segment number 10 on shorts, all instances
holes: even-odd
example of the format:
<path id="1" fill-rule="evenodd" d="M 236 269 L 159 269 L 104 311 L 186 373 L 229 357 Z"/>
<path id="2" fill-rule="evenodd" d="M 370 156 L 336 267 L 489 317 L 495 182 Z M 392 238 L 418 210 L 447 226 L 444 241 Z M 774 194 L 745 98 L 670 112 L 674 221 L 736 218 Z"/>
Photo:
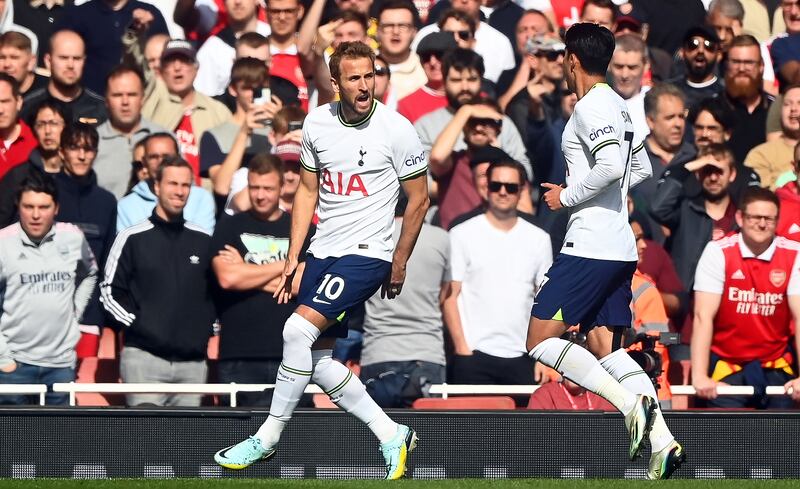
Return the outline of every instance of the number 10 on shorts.
<path id="1" fill-rule="evenodd" d="M 343 292 L 345 284 L 344 279 L 338 276 L 334 276 L 326 273 L 320 285 L 316 291 L 315 301 L 320 295 L 324 295 L 325 298 L 331 301 L 336 300 Z"/>

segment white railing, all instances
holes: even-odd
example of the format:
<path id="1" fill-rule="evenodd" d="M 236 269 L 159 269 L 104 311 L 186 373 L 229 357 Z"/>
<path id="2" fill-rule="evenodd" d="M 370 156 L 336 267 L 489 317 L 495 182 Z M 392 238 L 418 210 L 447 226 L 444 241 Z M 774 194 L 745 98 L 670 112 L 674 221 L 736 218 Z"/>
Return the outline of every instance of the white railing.
<path id="1" fill-rule="evenodd" d="M 121 383 L 57 383 L 53 385 L 53 391 L 69 393 L 69 402 L 71 406 L 76 406 L 76 393 L 126 394 L 153 393 L 186 394 L 230 395 L 230 407 L 237 407 L 237 393 L 242 392 L 258 392 L 274 388 L 274 384 L 213 384 Z M 539 388 L 539 385 L 469 385 L 444 383 L 432 385 L 429 392 L 434 395 L 440 395 L 445 399 L 452 395 L 529 395 Z M 752 386 L 718 386 L 717 391 L 719 396 L 750 396 L 755 392 Z M 673 395 L 696 395 L 695 389 L 691 386 L 675 385 L 670 387 Z M 766 394 L 771 396 L 786 395 L 783 386 L 767 386 Z M 41 389 L 34 392 L 18 392 L 27 394 L 39 393 L 43 405 L 45 386 L 20 386 Z M 318 386 L 311 384 L 305 389 L 305 393 L 312 394 L 324 393 Z M 10 385 L 1 387 L 19 387 Z M 0 393 L 6 392 L 0 389 Z"/>
<path id="2" fill-rule="evenodd" d="M 40 384 L 0 384 L 0 395 L 10 395 L 14 394 L 19 395 L 39 395 L 39 405 L 44 406 L 45 404 L 45 395 L 47 391 L 47 386 Z"/>

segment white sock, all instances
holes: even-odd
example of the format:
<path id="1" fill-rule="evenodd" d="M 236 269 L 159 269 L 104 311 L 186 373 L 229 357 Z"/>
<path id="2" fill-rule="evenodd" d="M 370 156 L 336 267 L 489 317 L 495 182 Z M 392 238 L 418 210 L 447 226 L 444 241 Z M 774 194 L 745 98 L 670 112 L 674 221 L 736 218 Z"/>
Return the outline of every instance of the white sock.
<path id="1" fill-rule="evenodd" d="M 332 350 L 313 350 L 312 354 L 313 370 L 312 381 L 323 389 L 329 396 L 332 402 L 345 411 L 353 415 L 367 425 L 382 444 L 394 438 L 399 426 L 388 417 L 367 393 L 365 387 L 358 377 L 342 364 L 332 359 Z"/>
<path id="2" fill-rule="evenodd" d="M 601 359 L 600 362 L 607 372 L 628 390 L 636 394 L 645 394 L 657 399 L 657 393 L 653 384 L 648 375 L 642 370 L 641 366 L 632 359 L 624 349 L 618 349 Z M 666 424 L 660 408 L 658 408 L 656 417 L 649 435 L 652 451 L 657 452 L 668 446 L 675 439 Z"/>
<path id="3" fill-rule="evenodd" d="M 283 351 L 282 362 L 278 370 L 276 381 L 268 418 L 258 430 L 255 435 L 261 442 L 264 447 L 272 447 L 276 445 L 286 424 L 291 418 L 293 412 L 310 380 L 312 372 L 312 362 L 311 347 L 321 333 L 317 327 L 297 313 L 293 313 L 286 321 L 283 331 Z"/>
<path id="4" fill-rule="evenodd" d="M 634 408 L 636 401 L 636 395 L 626 389 L 607 372 L 593 354 L 572 342 L 559 338 L 548 338 L 537 345 L 529 354 L 531 358 L 544 364 L 556 370 L 562 375 L 588 390 L 597 394 L 609 401 L 621 412 L 626 415 Z"/>

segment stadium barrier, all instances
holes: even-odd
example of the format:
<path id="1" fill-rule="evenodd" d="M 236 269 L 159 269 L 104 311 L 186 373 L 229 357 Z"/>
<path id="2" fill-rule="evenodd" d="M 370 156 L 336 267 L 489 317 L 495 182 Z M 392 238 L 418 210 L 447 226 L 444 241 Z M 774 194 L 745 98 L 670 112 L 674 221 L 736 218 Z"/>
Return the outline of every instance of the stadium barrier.
<path id="1" fill-rule="evenodd" d="M 267 416 L 267 411 L 230 408 L 107 408 L 0 407 L 0 433 L 4 434 L 0 451 L 0 477 L 29 478 L 129 478 L 216 477 L 327 478 L 333 479 L 380 478 L 385 470 L 375 437 L 360 421 L 338 410 L 299 410 L 284 432 L 276 458 L 239 472 L 227 472 L 213 462 L 213 453 L 254 433 Z M 409 476 L 418 479 L 469 478 L 517 478 L 521 477 L 642 479 L 646 475 L 648 450 L 644 457 L 630 463 L 627 458 L 628 439 L 621 414 L 608 412 L 476 411 L 393 410 L 388 412 L 394 420 L 414 427 L 421 440 L 411 459 Z M 670 427 L 686 448 L 687 461 L 676 473 L 675 478 L 726 478 L 767 479 L 800 478 L 800 412 L 689 411 L 664 413 Z"/>
<path id="2" fill-rule="evenodd" d="M 0 395 L 4 394 L 21 395 L 39 395 L 39 406 L 45 406 L 45 395 L 47 391 L 47 386 L 42 384 L 0 384 Z"/>
<path id="3" fill-rule="evenodd" d="M 237 392 L 258 392 L 274 388 L 274 384 L 182 384 L 158 383 L 72 383 L 57 383 L 53 385 L 53 391 L 69 393 L 70 406 L 76 406 L 76 393 L 124 394 L 143 393 L 230 395 L 230 407 L 237 407 Z M 535 385 L 475 385 L 435 384 L 430 387 L 430 394 L 439 395 L 446 399 L 449 395 L 529 395 L 541 386 Z M 718 395 L 727 396 L 746 396 L 753 395 L 754 389 L 748 386 L 718 386 Z M 693 386 L 671 386 L 673 395 L 696 395 Z M 767 386 L 767 395 L 787 395 L 782 386 Z M 306 388 L 305 393 L 310 394 L 324 393 L 318 386 L 312 384 Z"/>

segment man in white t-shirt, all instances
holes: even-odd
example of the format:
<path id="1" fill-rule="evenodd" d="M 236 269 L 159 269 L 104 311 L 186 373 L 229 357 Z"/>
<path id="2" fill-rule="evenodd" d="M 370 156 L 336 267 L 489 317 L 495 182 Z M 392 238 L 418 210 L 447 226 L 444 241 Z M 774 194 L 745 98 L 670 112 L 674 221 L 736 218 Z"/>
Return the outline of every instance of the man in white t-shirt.
<path id="1" fill-rule="evenodd" d="M 484 78 L 496 83 L 503 71 L 514 69 L 516 66 L 513 49 L 510 41 L 505 35 L 485 22 L 480 21 L 480 10 L 481 2 L 477 0 L 469 0 L 455 3 L 453 9 L 462 11 L 477 21 L 477 28 L 475 32 L 475 51 L 482 56 L 485 66 Z M 416 51 L 417 47 L 422 39 L 429 34 L 441 30 L 437 24 L 433 23 L 419 30 L 410 48 Z"/>
<path id="2" fill-rule="evenodd" d="M 531 357 L 585 388 L 605 398 L 623 413 L 630 436 L 629 457 L 635 460 L 645 438 L 649 436 L 652 449 L 648 477 L 652 479 L 668 478 L 685 458 L 685 454 L 668 429 L 659 410 L 654 386 L 641 368 L 620 346 L 624 329 L 631 327 L 631 282 L 638 258 L 634 235 L 628 223 L 627 190 L 651 175 L 651 170 L 641 139 L 635 135 L 626 102 L 604 82 L 615 45 L 614 35 L 607 29 L 592 23 L 577 23 L 566 32 L 564 69 L 569 89 L 577 95 L 578 101 L 562 135 L 562 148 L 567 165 L 566 188 L 543 182 L 545 203 L 553 210 L 568 208 L 570 215 L 564 245 L 547 274 L 532 309 L 527 342 Z M 570 326 L 577 325 L 587 334 L 589 351 L 560 337 Z"/>
<path id="3" fill-rule="evenodd" d="M 380 441 L 387 468 L 386 479 L 399 479 L 405 474 L 407 457 L 418 441 L 414 430 L 391 420 L 367 394 L 364 386 L 351 371 L 330 357 L 336 337 L 347 337 L 347 326 L 342 322 L 352 310 L 366 302 L 382 285 L 386 297 L 390 299 L 401 293 L 407 263 L 419 234 L 428 205 L 427 160 L 416 132 L 407 119 L 374 100 L 375 72 L 375 53 L 362 42 L 346 42 L 339 45 L 330 61 L 331 81 L 341 100 L 310 111 L 303 125 L 300 184 L 296 192 L 292 212 L 292 228 L 286 266 L 276 293 L 279 303 L 286 303 L 293 294 L 293 279 L 316 208 L 319 221 L 309 247 L 295 311 L 285 323 L 283 354 L 268 418 L 255 435 L 214 455 L 218 464 L 230 469 L 242 469 L 259 460 L 274 457 L 279 439 L 308 383 L 312 380 L 328 394 L 333 402 L 365 423 Z M 402 229 L 396 244 L 393 239 L 395 209 L 401 185 L 408 198 Z"/>
<path id="4" fill-rule="evenodd" d="M 544 275 L 553 261 L 549 235 L 541 229 L 518 217 L 516 208 L 526 179 L 525 170 L 519 163 L 509 160 L 491 164 L 487 172 L 488 194 L 486 211 L 452 228 L 450 232 L 451 250 L 451 275 L 450 290 L 444 304 L 445 320 L 455 349 L 449 381 L 458 384 L 518 384 L 527 385 L 533 383 L 533 364 L 523 346 L 536 288 L 544 279 Z"/>

